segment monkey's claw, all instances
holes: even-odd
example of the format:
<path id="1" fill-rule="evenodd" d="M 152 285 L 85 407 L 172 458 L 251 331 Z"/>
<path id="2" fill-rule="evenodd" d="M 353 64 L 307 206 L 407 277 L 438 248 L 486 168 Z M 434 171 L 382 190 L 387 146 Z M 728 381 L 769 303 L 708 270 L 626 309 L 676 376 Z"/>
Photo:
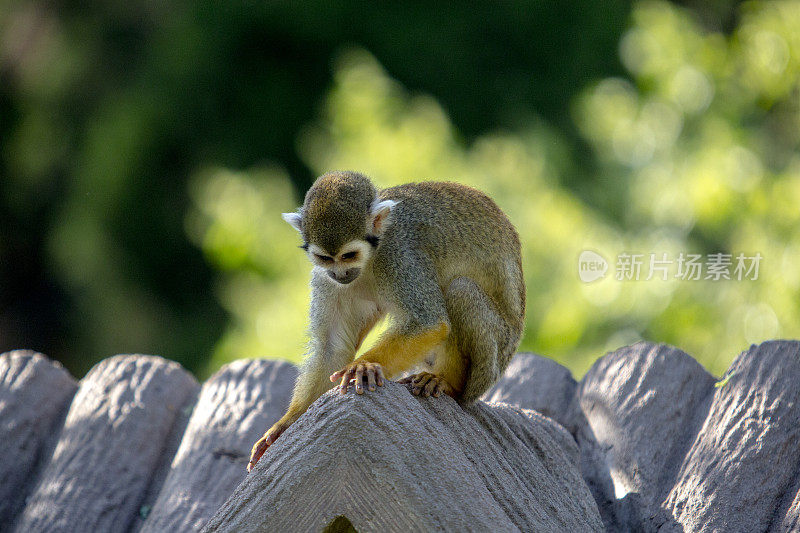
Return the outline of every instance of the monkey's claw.
<path id="1" fill-rule="evenodd" d="M 363 394 L 364 390 L 364 380 L 366 377 L 368 390 L 375 391 L 377 386 L 383 386 L 384 382 L 384 377 L 383 370 L 380 364 L 374 363 L 354 361 L 330 376 L 330 381 L 335 382 L 341 378 L 340 389 L 342 394 L 346 393 L 348 389 L 351 379 L 355 381 L 354 387 L 357 394 Z"/>
<path id="2" fill-rule="evenodd" d="M 443 393 L 453 396 L 455 390 L 441 377 L 428 372 L 421 372 L 399 380 L 397 383 L 410 384 L 412 394 L 427 397 L 431 396 L 438 397 Z"/>
<path id="3" fill-rule="evenodd" d="M 247 468 L 248 473 L 251 472 L 255 465 L 266 451 L 289 426 L 290 424 L 279 422 L 271 427 L 253 446 L 250 459 Z"/>

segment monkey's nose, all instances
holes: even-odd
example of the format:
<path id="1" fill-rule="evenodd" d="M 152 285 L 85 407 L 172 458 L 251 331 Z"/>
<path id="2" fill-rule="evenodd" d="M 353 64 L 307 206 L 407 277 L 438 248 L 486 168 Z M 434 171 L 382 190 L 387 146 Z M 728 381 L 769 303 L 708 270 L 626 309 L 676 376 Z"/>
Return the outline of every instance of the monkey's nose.
<path id="1" fill-rule="evenodd" d="M 346 270 L 344 274 L 338 275 L 332 271 L 328 271 L 329 276 L 333 279 L 339 283 L 343 284 L 347 284 L 351 282 L 357 278 L 360 273 L 360 268 L 351 268 Z"/>

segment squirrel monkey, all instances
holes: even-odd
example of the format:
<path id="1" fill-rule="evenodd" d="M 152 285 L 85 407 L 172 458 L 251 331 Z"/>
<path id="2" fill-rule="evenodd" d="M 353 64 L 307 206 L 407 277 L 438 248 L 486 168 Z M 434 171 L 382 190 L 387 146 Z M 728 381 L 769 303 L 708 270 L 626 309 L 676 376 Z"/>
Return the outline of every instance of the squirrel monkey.
<path id="1" fill-rule="evenodd" d="M 302 234 L 304 249 L 312 263 L 310 322 L 310 353 L 299 375 L 288 411 L 253 447 L 248 472 L 266 450 L 316 399 L 338 382 L 341 393 L 346 393 L 353 379 L 355 392 L 372 391 L 389 379 L 424 364 L 424 370 L 399 381 L 410 385 L 413 395 L 437 396 L 444 392 L 465 403 L 479 398 L 502 374 L 518 346 L 524 326 L 525 292 L 518 233 L 498 206 L 484 194 L 467 186 L 443 182 L 412 183 L 378 191 L 366 176 L 353 172 L 332 172 L 319 177 L 306 195 L 303 206 L 296 212 L 283 214 L 283 218 Z M 353 359 L 367 333 L 386 313 L 393 318 L 392 326 L 374 346 L 354 361 Z"/>

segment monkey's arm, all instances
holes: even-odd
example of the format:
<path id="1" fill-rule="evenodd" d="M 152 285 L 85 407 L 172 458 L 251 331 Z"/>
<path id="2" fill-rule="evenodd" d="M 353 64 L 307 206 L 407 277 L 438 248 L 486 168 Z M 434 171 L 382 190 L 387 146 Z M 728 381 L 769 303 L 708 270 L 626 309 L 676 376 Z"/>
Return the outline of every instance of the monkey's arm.
<path id="1" fill-rule="evenodd" d="M 249 472 L 269 446 L 293 423 L 306 411 L 309 406 L 332 386 L 328 378 L 330 374 L 352 360 L 361 339 L 375 323 L 377 317 L 359 313 L 358 309 L 337 298 L 337 293 L 332 289 L 331 282 L 317 272 L 312 275 L 312 304 L 310 314 L 310 330 L 311 334 L 310 353 L 304 362 L 296 382 L 292 399 L 285 415 L 275 423 L 253 447 L 248 468 Z"/>
<path id="2" fill-rule="evenodd" d="M 367 377 L 370 390 L 374 390 L 374 382 L 381 384 L 384 372 L 392 378 L 418 364 L 424 356 L 443 342 L 447 336 L 449 329 L 446 320 L 430 326 L 401 327 L 401 331 L 389 332 L 371 349 L 366 352 L 360 357 L 331 375 L 330 381 L 341 381 L 340 387 L 343 393 L 347 390 L 350 380 L 355 379 L 355 388 L 357 393 L 363 393 L 363 378 Z M 408 333 L 408 329 L 418 330 L 414 333 Z M 379 365 L 378 369 L 373 365 Z"/>
<path id="3" fill-rule="evenodd" d="M 367 378 L 370 390 L 374 390 L 373 382 L 382 380 L 384 370 L 389 377 L 394 377 L 418 364 L 429 352 L 442 344 L 447 337 L 450 327 L 442 293 L 428 264 L 411 251 L 394 257 L 404 257 L 404 264 L 397 264 L 380 272 L 382 265 L 376 260 L 375 268 L 380 270 L 379 278 L 387 289 L 385 296 L 392 304 L 396 326 L 381 338 L 376 345 L 354 361 L 330 376 L 331 381 L 341 380 L 340 391 L 346 392 L 351 379 L 355 379 L 356 393 L 363 393 L 363 377 Z"/>

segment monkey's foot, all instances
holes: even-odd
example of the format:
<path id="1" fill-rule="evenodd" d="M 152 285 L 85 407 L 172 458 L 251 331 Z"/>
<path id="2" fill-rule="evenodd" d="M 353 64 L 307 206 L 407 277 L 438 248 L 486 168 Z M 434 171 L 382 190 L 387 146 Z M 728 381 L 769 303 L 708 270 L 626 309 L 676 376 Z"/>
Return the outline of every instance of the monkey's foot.
<path id="1" fill-rule="evenodd" d="M 367 382 L 367 386 L 370 391 L 376 391 L 376 385 L 381 387 L 384 383 L 384 377 L 383 370 L 380 364 L 360 361 L 354 361 L 330 376 L 330 379 L 333 383 L 341 378 L 340 389 L 342 394 L 346 393 L 351 380 L 355 379 L 355 392 L 362 395 L 364 391 L 364 379 L 366 378 Z"/>
<path id="2" fill-rule="evenodd" d="M 412 394 L 427 397 L 431 396 L 438 397 L 443 393 L 453 396 L 456 392 L 451 385 L 441 377 L 428 372 L 421 372 L 399 380 L 397 383 L 410 384 Z"/>
<path id="3" fill-rule="evenodd" d="M 253 445 L 249 462 L 247 468 L 248 473 L 251 471 L 264 453 L 291 424 L 292 423 L 279 421 L 275 424 Z"/>

